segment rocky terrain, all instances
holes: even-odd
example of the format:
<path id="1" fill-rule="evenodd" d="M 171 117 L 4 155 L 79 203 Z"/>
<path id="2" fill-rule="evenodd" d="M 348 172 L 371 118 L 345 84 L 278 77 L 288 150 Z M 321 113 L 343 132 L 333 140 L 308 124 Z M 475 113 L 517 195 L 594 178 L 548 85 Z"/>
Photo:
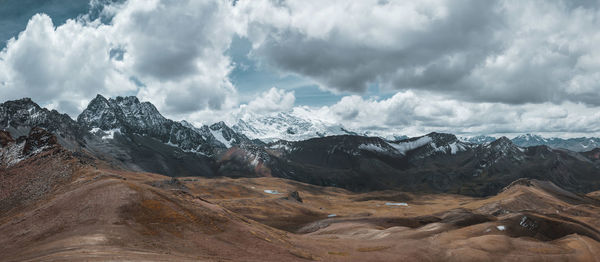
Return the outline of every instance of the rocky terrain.
<path id="1" fill-rule="evenodd" d="M 578 192 L 588 192 L 600 189 L 598 162 L 590 152 L 581 153 L 560 149 L 553 149 L 547 146 L 519 147 L 506 138 L 502 137 L 488 144 L 472 144 L 460 141 L 454 135 L 448 134 L 432 133 L 425 136 L 395 141 L 388 141 L 378 138 L 351 136 L 336 136 L 312 139 L 296 142 L 277 142 L 269 145 L 270 158 L 267 164 L 275 176 L 282 177 L 319 185 L 343 187 L 355 191 L 394 189 L 415 192 L 452 193 L 476 196 L 486 196 L 497 194 L 503 187 L 520 178 L 531 178 L 551 181 L 562 187 Z"/>
<path id="2" fill-rule="evenodd" d="M 172 178 L 156 174 L 112 169 L 98 160 L 75 154 L 56 145 L 51 149 L 34 154 L 14 165 L 3 167 L 0 173 L 1 188 L 0 203 L 0 252 L 4 261 L 306 261 L 597 261 L 600 254 L 600 193 L 594 192 L 587 195 L 571 193 L 549 182 L 526 179 L 517 180 L 501 190 L 498 195 L 480 198 L 449 194 L 411 193 L 391 190 L 356 193 L 339 188 L 317 186 L 280 178 L 210 178 L 190 177 Z"/>
<path id="3" fill-rule="evenodd" d="M 195 152 L 161 140 L 161 136 L 179 128 L 184 131 L 168 133 L 169 137 L 188 132 L 202 133 L 204 129 L 154 116 L 149 118 L 143 112 L 157 112 L 131 99 L 108 100 L 102 114 L 107 120 L 84 125 L 54 112 L 38 108 L 27 99 L 0 105 L 10 123 L 0 134 L 0 261 L 340 261 L 600 261 L 600 191 L 595 191 L 600 160 L 598 149 L 580 153 L 541 146 L 522 148 L 503 137 L 488 144 L 466 143 L 449 134 L 432 133 L 425 136 L 391 141 L 379 138 L 350 135 L 326 137 L 293 142 L 282 141 L 266 144 L 239 136 L 223 123 L 209 126 L 204 140 L 212 151 Z M 133 133 L 128 126 L 139 121 L 161 123 L 171 128 L 156 128 L 141 123 Z M 132 111 L 115 108 L 126 100 L 141 108 Z M 171 171 L 160 174 L 145 171 L 152 169 Z M 208 134 L 222 143 L 210 144 Z M 67 123 L 56 123 L 57 116 Z M 176 141 L 188 141 L 186 135 Z M 117 128 L 119 132 L 107 133 Z"/>
<path id="4" fill-rule="evenodd" d="M 26 135 L 15 138 L 7 131 L 0 132 L 0 243 L 1 261 L 293 261 L 483 261 L 598 261 L 600 251 L 600 191 L 583 194 L 566 190 L 547 180 L 555 179 L 551 169 L 544 180 L 517 178 L 486 198 L 454 194 L 398 189 L 380 191 L 354 192 L 338 187 L 322 187 L 283 178 L 269 177 L 269 168 L 257 164 L 254 169 L 246 171 L 232 162 L 284 159 L 302 164 L 299 168 L 338 170 L 335 175 L 316 172 L 312 177 L 323 176 L 323 181 L 347 175 L 340 170 L 362 170 L 364 163 L 381 163 L 405 172 L 442 167 L 449 156 L 462 156 L 463 165 L 494 163 L 489 170 L 500 172 L 494 177 L 512 179 L 510 171 L 529 159 L 547 159 L 551 163 L 565 165 L 582 157 L 597 167 L 598 157 L 597 150 L 580 155 L 569 151 L 554 151 L 545 147 L 519 148 L 506 139 L 500 139 L 488 145 L 473 146 L 459 141 L 452 135 L 433 133 L 423 137 L 394 141 L 366 137 L 340 136 L 300 142 L 281 142 L 265 146 L 254 144 L 231 146 L 221 157 L 222 173 L 235 171 L 241 176 L 246 172 L 263 176 L 252 178 L 209 178 L 193 176 L 175 178 L 153 173 L 134 171 L 101 158 L 88 149 L 70 150 L 61 145 L 57 136 L 43 128 L 32 127 Z M 363 181 L 397 181 L 390 177 L 369 179 Z M 465 182 L 461 187 L 476 188 Z M 254 159 L 245 159 L 251 153 Z M 582 179 L 576 176 L 566 179 Z"/>
<path id="5" fill-rule="evenodd" d="M 344 135 L 326 136 L 297 141 L 280 140 L 268 143 L 246 137 L 238 125 L 231 128 L 223 122 L 197 127 L 185 121 L 175 121 L 165 118 L 150 102 L 141 102 L 135 97 L 106 98 L 98 94 L 75 120 L 65 115 L 42 108 L 29 99 L 10 101 L 0 104 L 0 128 L 15 137 L 26 135 L 33 128 L 42 128 L 55 135 L 58 143 L 68 150 L 97 158 L 113 167 L 138 172 L 151 172 L 174 177 L 191 176 L 214 177 L 218 176 L 237 177 L 280 177 L 317 185 L 341 187 L 357 192 L 376 190 L 399 190 L 411 192 L 451 193 L 475 196 L 489 196 L 499 193 L 501 189 L 519 178 L 548 180 L 568 190 L 583 193 L 600 190 L 600 163 L 592 151 L 578 152 L 546 146 L 519 146 L 514 139 L 481 137 L 470 142 L 450 134 L 434 133 L 412 138 L 387 139 L 356 134 L 346 130 Z M 298 116 L 282 114 L 262 124 L 279 123 L 278 131 L 287 126 L 282 123 L 310 129 L 321 124 L 301 121 Z"/>

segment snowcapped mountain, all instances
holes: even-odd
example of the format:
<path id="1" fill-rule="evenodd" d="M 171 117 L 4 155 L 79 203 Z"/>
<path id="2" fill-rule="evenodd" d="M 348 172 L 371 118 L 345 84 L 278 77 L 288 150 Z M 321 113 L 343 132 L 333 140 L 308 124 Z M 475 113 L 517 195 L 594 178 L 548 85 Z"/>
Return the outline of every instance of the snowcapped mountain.
<path id="1" fill-rule="evenodd" d="M 549 138 L 533 134 L 525 134 L 514 137 L 511 141 L 516 145 L 522 147 L 526 147 L 544 145 L 554 148 L 561 148 L 571 150 L 571 151 L 582 152 L 591 150 L 600 146 L 600 138 L 591 137 L 591 138 L 584 137 L 578 138 L 570 138 L 566 139 L 553 137 Z M 491 143 L 497 139 L 493 137 L 480 135 L 482 136 L 466 137 L 460 137 L 461 141 L 476 144 L 482 144 Z"/>
<path id="2" fill-rule="evenodd" d="M 253 143 L 248 137 L 235 131 L 224 123 L 225 122 L 221 121 L 208 127 L 209 131 L 213 136 L 218 141 L 224 144 L 228 149 L 235 145 L 249 144 Z"/>
<path id="3" fill-rule="evenodd" d="M 482 135 L 478 135 L 480 136 L 466 137 L 460 137 L 460 140 L 466 142 L 476 144 L 481 144 L 490 143 L 496 140 L 497 138 L 490 136 Z"/>
<path id="4" fill-rule="evenodd" d="M 526 134 L 524 135 L 520 135 L 512 139 L 512 142 L 518 145 L 523 146 L 527 146 L 546 145 L 550 141 L 542 136 L 530 134 Z"/>
<path id="5" fill-rule="evenodd" d="M 259 139 L 265 142 L 270 142 L 282 139 L 283 140 L 294 141 L 303 140 L 315 137 L 320 137 L 332 135 L 351 134 L 343 126 L 330 124 L 317 119 L 312 119 L 301 115 L 296 111 L 284 112 L 261 116 L 253 114 L 249 114 L 242 118 L 232 127 L 236 132 L 244 134 L 253 139 Z"/>
<path id="6" fill-rule="evenodd" d="M 564 139 L 562 138 L 545 138 L 539 135 L 530 134 L 526 134 L 515 137 L 512 140 L 514 144 L 524 147 L 542 145 L 546 145 L 553 148 L 560 148 L 567 149 L 573 151 L 579 152 L 588 151 L 600 147 L 600 138 L 595 138 L 593 137 L 589 138 L 585 137 Z"/>
<path id="7" fill-rule="evenodd" d="M 273 142 L 278 140 L 297 141 L 313 138 L 337 135 L 353 135 L 377 137 L 381 137 L 388 140 L 396 140 L 409 138 L 407 136 L 395 134 L 393 132 L 372 130 L 351 130 L 339 124 L 329 123 L 312 116 L 310 112 L 302 108 L 297 108 L 288 112 L 281 112 L 267 115 L 247 114 L 239 119 L 232 127 L 236 132 L 243 134 L 252 139 L 258 139 L 265 142 Z"/>

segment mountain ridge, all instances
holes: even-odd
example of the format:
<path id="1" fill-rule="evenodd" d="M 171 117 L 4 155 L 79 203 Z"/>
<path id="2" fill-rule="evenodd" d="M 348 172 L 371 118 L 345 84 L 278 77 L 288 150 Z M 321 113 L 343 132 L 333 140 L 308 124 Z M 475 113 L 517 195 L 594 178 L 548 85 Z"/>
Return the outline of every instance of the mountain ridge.
<path id="1" fill-rule="evenodd" d="M 251 139 L 222 122 L 197 127 L 185 121 L 175 121 L 165 118 L 150 102 L 141 102 L 135 97 L 119 97 L 107 99 L 98 94 L 75 121 L 66 115 L 43 109 L 29 99 L 11 101 L 0 104 L 0 128 L 15 133 L 40 127 L 55 135 L 60 143 L 71 150 L 85 153 L 124 169 L 165 174 L 171 176 L 198 176 L 211 177 L 218 176 L 241 177 L 272 176 L 292 179 L 317 185 L 342 187 L 355 191 L 390 189 L 436 193 L 441 192 L 483 196 L 497 193 L 511 182 L 520 178 L 546 179 L 570 190 L 585 192 L 600 188 L 600 179 L 595 179 L 600 167 L 600 161 L 593 152 L 581 153 L 542 146 L 523 147 L 505 137 L 481 144 L 467 142 L 452 134 L 433 132 L 423 136 L 390 140 L 378 137 L 365 136 L 354 133 L 319 137 L 296 141 L 280 140 L 268 143 Z"/>

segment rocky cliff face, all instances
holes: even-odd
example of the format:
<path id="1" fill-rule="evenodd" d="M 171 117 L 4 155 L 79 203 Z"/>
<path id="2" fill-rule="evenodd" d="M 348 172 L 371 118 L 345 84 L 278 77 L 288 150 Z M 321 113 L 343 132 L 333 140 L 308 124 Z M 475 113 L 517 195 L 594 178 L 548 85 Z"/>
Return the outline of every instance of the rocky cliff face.
<path id="1" fill-rule="evenodd" d="M 141 102 L 135 97 L 119 97 L 112 99 L 107 99 L 99 95 L 91 101 L 86 109 L 78 116 L 77 123 L 81 126 L 93 133 L 99 133 L 106 139 L 113 139 L 112 135 L 116 132 L 123 134 L 133 134 L 155 138 L 161 142 L 179 147 L 183 150 L 197 152 L 205 154 L 213 154 L 215 148 L 225 147 L 216 143 L 209 143 L 210 138 L 198 131 L 181 123 L 163 117 L 151 103 L 147 102 Z"/>
<path id="2" fill-rule="evenodd" d="M 56 135 L 59 142 L 67 148 L 74 149 L 79 146 L 77 142 L 78 138 L 84 135 L 85 131 L 72 119 L 66 114 L 62 114 L 54 110 L 49 110 L 41 107 L 28 98 L 24 98 L 19 100 L 10 101 L 0 104 L 0 130 L 6 130 L 14 137 L 27 136 L 33 127 L 40 127 Z"/>
<path id="3" fill-rule="evenodd" d="M 13 139 L 9 132 L 0 130 L 0 167 L 9 167 L 15 165 L 28 158 L 49 150 L 59 147 L 56 136 L 41 128 L 35 127 L 30 130 L 28 136 L 22 136 L 16 139 Z"/>

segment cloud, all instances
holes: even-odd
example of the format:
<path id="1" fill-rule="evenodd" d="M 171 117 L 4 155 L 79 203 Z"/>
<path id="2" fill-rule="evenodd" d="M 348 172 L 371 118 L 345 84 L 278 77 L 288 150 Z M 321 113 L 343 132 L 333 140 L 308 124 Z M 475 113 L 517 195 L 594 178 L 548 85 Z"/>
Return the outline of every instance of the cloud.
<path id="1" fill-rule="evenodd" d="M 480 1 L 472 0 L 450 1 L 443 0 L 435 1 L 330 1 L 327 5 L 315 0 L 294 1 L 242 0 L 237 3 L 248 23 L 247 35 L 254 45 L 253 56 L 276 69 L 311 78 L 322 86 L 334 91 L 361 93 L 373 84 L 389 90 L 426 90 L 444 94 L 459 100 L 509 103 L 515 104 L 571 101 L 599 105 L 600 91 L 598 68 L 600 64 L 600 53 L 596 47 L 600 34 L 596 29 L 600 26 L 600 14 L 598 1 Z"/>
<path id="2" fill-rule="evenodd" d="M 295 96 L 293 91 L 287 92 L 285 90 L 279 89 L 273 87 L 267 91 L 261 94 L 256 98 L 248 103 L 245 109 L 256 113 L 268 113 L 286 111 L 290 109 L 294 106 Z"/>
<path id="3" fill-rule="evenodd" d="M 97 92 L 111 94 L 113 86 L 119 86 L 119 92 L 126 92 L 135 90 L 135 86 L 127 80 L 125 76 L 118 72 L 113 63 L 106 54 L 106 47 L 109 43 L 102 28 L 87 26 L 76 20 L 69 20 L 64 24 L 55 28 L 51 19 L 47 15 L 39 14 L 32 17 L 28 23 L 26 30 L 20 33 L 17 39 L 13 39 L 8 42 L 7 46 L 0 54 L 0 85 L 4 99 L 15 99 L 27 96 L 56 108 L 72 113 L 77 112 L 85 100 L 89 100 Z"/>
<path id="4" fill-rule="evenodd" d="M 526 1 L 500 0 L 490 1 L 456 0 L 392 1 L 371 0 L 357 1 L 334 0 L 326 3 L 314 0 L 241 0 L 233 2 L 218 0 L 195 1 L 189 0 L 92 0 L 90 14 L 55 25 L 47 15 L 37 14 L 30 19 L 25 30 L 9 41 L 0 54 L 0 91 L 3 99 L 15 99 L 27 96 L 42 104 L 76 116 L 97 92 L 107 96 L 135 95 L 156 105 L 161 112 L 174 119 L 187 119 L 201 124 L 225 120 L 231 123 L 245 113 L 267 114 L 291 110 L 305 110 L 312 117 L 358 129 L 388 129 L 401 134 L 419 134 L 429 131 L 466 133 L 531 132 L 598 132 L 600 96 L 600 30 L 600 4 L 596 1 Z M 344 95 L 336 104 L 319 108 L 297 107 L 294 92 L 273 88 L 246 101 L 229 78 L 236 63 L 228 51 L 235 36 L 251 43 L 249 58 L 259 67 L 285 74 L 292 74 L 307 82 Z M 364 98 L 373 92 L 389 97 L 385 99 Z"/>
<path id="5" fill-rule="evenodd" d="M 229 22 L 232 5 L 226 1 L 131 0 L 126 2 L 94 1 L 93 5 L 108 3 L 97 20 L 90 20 L 90 16 L 67 20 L 65 24 L 55 27 L 47 15 L 39 14 L 31 18 L 25 30 L 18 37 L 11 39 L 0 55 L 0 86 L 6 95 L 2 98 L 11 99 L 28 96 L 45 105 L 59 109 L 75 116 L 97 92 L 108 96 L 121 95 L 137 95 L 156 104 L 160 109 L 168 114 L 183 114 L 205 109 L 216 109 L 237 105 L 237 93 L 228 76 L 232 68 L 232 61 L 225 54 L 237 29 L 235 22 Z"/>
<path id="6" fill-rule="evenodd" d="M 581 103 L 565 102 L 558 104 L 551 103 L 514 105 L 499 103 L 477 103 L 448 99 L 443 96 L 421 91 L 400 91 L 390 98 L 384 99 L 367 99 L 357 96 L 347 96 L 331 106 L 309 109 L 303 108 L 310 111 L 307 115 L 312 115 L 331 123 L 341 123 L 350 129 L 367 131 L 372 130 L 382 130 L 386 133 L 410 135 L 419 135 L 435 131 L 462 134 L 530 133 L 542 132 L 553 133 L 600 133 L 600 128 L 597 124 L 600 119 L 600 114 L 596 108 L 587 106 Z"/>

